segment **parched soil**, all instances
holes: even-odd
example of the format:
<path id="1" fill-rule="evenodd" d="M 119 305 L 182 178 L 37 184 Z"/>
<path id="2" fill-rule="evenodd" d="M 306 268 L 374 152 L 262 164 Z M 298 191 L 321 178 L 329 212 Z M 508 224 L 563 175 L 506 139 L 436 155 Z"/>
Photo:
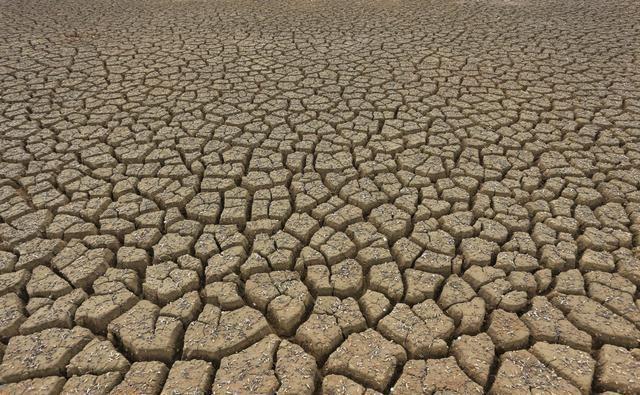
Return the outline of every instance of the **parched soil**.
<path id="1" fill-rule="evenodd" d="M 0 394 L 204 394 L 543 394 L 640 393 L 640 2 L 633 0 L 350 0 L 0 0 Z"/>

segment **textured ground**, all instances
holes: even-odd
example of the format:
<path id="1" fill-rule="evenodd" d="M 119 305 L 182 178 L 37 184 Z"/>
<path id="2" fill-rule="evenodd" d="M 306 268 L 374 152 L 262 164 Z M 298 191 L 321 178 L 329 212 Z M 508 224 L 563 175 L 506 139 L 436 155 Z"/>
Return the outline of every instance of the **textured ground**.
<path id="1" fill-rule="evenodd" d="M 300 394 L 450 393 L 539 394 L 640 393 L 640 53 L 639 2 L 630 1 L 446 1 L 214 1 L 0 0 L 0 394 L 228 394 L 263 393 Z"/>

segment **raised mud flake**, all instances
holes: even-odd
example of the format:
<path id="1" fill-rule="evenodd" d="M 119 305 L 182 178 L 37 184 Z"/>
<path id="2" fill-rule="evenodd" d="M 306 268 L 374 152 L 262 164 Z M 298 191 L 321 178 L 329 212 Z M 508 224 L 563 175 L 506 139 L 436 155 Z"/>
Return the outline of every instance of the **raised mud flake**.
<path id="1" fill-rule="evenodd" d="M 133 307 L 138 301 L 136 294 L 140 292 L 139 280 L 135 271 L 128 269 L 124 269 L 108 268 L 104 275 L 98 278 L 93 284 L 94 294 L 81 304 L 76 311 L 75 318 L 76 323 L 90 329 L 95 333 L 105 335 L 107 330 L 107 325 L 114 319 Z"/>
<path id="2" fill-rule="evenodd" d="M 173 207 L 184 207 L 195 195 L 194 188 L 187 186 L 183 186 L 180 181 L 168 179 L 169 178 L 144 178 L 138 183 L 137 187 L 142 195 L 154 200 L 162 209 L 165 209 Z"/>
<path id="3" fill-rule="evenodd" d="M 483 388 L 479 385 L 471 380 L 460 368 L 453 357 L 443 358 L 445 359 L 413 360 L 408 361 L 404 367 L 401 375 L 394 387 L 394 394 L 432 394 L 436 393 L 459 394 L 483 394 Z"/>
<path id="4" fill-rule="evenodd" d="M 579 261 L 579 267 L 582 272 L 598 271 L 613 272 L 616 268 L 614 259 L 613 255 L 608 252 L 604 251 L 596 251 L 589 249 L 584 251 Z"/>
<path id="5" fill-rule="evenodd" d="M 0 386 L 0 392 L 8 394 L 21 394 L 44 395 L 56 395 L 60 393 L 65 385 L 65 378 L 57 376 L 51 376 L 47 377 L 28 379 L 16 383 L 12 383 Z"/>
<path id="6" fill-rule="evenodd" d="M 343 231 L 350 225 L 363 221 L 363 210 L 359 207 L 349 204 L 347 204 L 334 212 L 326 216 L 324 220 L 325 225 L 337 230 Z"/>
<path id="7" fill-rule="evenodd" d="M 393 302 L 398 302 L 404 296 L 404 286 L 399 268 L 395 262 L 388 262 L 371 267 L 368 274 L 368 279 L 369 289 L 385 294 L 385 296 Z"/>
<path id="8" fill-rule="evenodd" d="M 331 228 L 327 227 L 324 227 L 317 231 L 310 241 L 310 246 L 315 249 L 321 252 L 329 265 L 334 265 L 346 259 L 354 258 L 357 251 L 357 247 L 344 232 L 337 232 Z"/>
<path id="9" fill-rule="evenodd" d="M 302 394 L 306 393 L 311 394 L 315 392 L 315 385 L 318 374 L 316 363 L 313 357 L 309 355 L 299 346 L 286 340 L 282 340 L 276 354 L 277 361 L 275 366 L 276 374 L 280 382 L 280 387 L 278 392 L 284 394 Z"/>
<path id="10" fill-rule="evenodd" d="M 31 277 L 26 285 L 27 294 L 31 297 L 43 297 L 56 298 L 64 295 L 68 293 L 73 289 L 69 283 L 55 273 L 48 266 L 38 266 L 32 270 Z"/>
<path id="11" fill-rule="evenodd" d="M 486 309 L 486 305 L 483 299 L 479 297 L 475 297 L 471 301 L 455 304 L 446 310 L 447 315 L 451 317 L 455 322 L 456 328 L 454 335 L 474 335 L 480 332 L 485 321 Z"/>
<path id="12" fill-rule="evenodd" d="M 200 360 L 191 360 L 187 361 L 176 361 L 171 368 L 161 394 L 163 395 L 184 394 L 205 394 L 209 391 L 213 378 L 214 369 L 211 363 Z"/>
<path id="13" fill-rule="evenodd" d="M 125 313 L 108 324 L 109 337 L 122 345 L 135 361 L 142 361 L 157 360 L 171 362 L 177 350 L 178 342 L 183 333 L 182 323 L 178 319 L 159 315 L 160 308 L 149 301 L 142 300 Z"/>
<path id="14" fill-rule="evenodd" d="M 378 322 L 377 329 L 380 333 L 406 348 L 411 358 L 441 357 L 447 355 L 448 351 L 447 341 L 454 332 L 454 323 L 452 319 L 446 316 L 433 300 L 427 300 L 412 307 L 401 303 L 395 305 L 393 311 Z"/>
<path id="15" fill-rule="evenodd" d="M 241 226 L 246 224 L 249 207 L 249 194 L 247 190 L 243 188 L 235 188 L 224 192 L 224 208 L 220 216 L 219 223 L 222 224 L 236 224 Z"/>
<path id="16" fill-rule="evenodd" d="M 224 394 L 232 392 L 261 393 L 289 393 L 312 394 L 314 390 L 314 381 L 316 373 L 315 360 L 304 353 L 300 347 L 285 340 L 280 340 L 276 335 L 270 335 L 257 343 L 235 354 L 223 358 L 213 383 L 212 394 Z"/>
<path id="17" fill-rule="evenodd" d="M 185 236 L 175 233 L 168 233 L 163 236 L 153 248 L 153 263 L 159 263 L 174 260 L 183 255 L 189 254 L 195 242 L 194 236 Z"/>
<path id="18" fill-rule="evenodd" d="M 299 240 L 305 242 L 309 242 L 314 233 L 320 229 L 320 224 L 317 220 L 306 213 L 292 213 L 284 226 L 284 230 L 295 237 Z"/>
<path id="19" fill-rule="evenodd" d="M 415 261 L 414 267 L 415 269 L 437 274 L 447 277 L 452 273 L 453 267 L 453 259 L 451 256 L 427 250 L 420 254 Z"/>
<path id="20" fill-rule="evenodd" d="M 526 324 L 530 331 L 531 336 L 535 341 L 564 344 L 578 350 L 590 352 L 592 347 L 592 340 L 591 335 L 577 328 L 568 320 L 567 320 L 562 312 L 554 307 L 545 297 L 538 296 L 531 299 L 531 306 L 529 311 L 521 316 L 521 320 Z"/>
<path id="21" fill-rule="evenodd" d="M 329 395 L 378 395 L 380 392 L 367 388 L 344 376 L 335 374 L 331 374 L 325 376 L 322 382 L 321 393 Z"/>
<path id="22" fill-rule="evenodd" d="M 503 270 L 507 273 L 514 271 L 522 271 L 531 272 L 537 270 L 539 266 L 537 259 L 533 256 L 526 254 L 515 252 L 503 252 L 498 253 L 494 267 Z"/>
<path id="23" fill-rule="evenodd" d="M 640 332 L 633 324 L 597 302 L 585 296 L 579 295 L 558 295 L 551 300 L 554 306 L 564 312 L 568 320 L 578 328 L 588 333 L 596 339 L 602 342 L 625 347 L 635 347 L 639 344 L 640 338 Z"/>
<path id="24" fill-rule="evenodd" d="M 155 228 L 141 228 L 125 235 L 124 242 L 125 246 L 133 247 L 145 250 L 151 249 L 161 238 L 162 234 L 159 229 Z"/>
<path id="25" fill-rule="evenodd" d="M 524 350 L 505 352 L 500 359 L 500 365 L 494 382 L 489 392 L 491 395 L 505 395 L 517 393 L 529 393 L 535 391 L 542 393 L 574 394 L 576 395 L 581 394 L 580 390 L 558 375 L 551 369 L 535 358 L 535 356 L 529 352 Z"/>
<path id="26" fill-rule="evenodd" d="M 609 391 L 633 394 L 640 393 L 640 383 L 638 380 L 640 373 L 640 360 L 638 348 L 630 351 L 624 348 L 610 345 L 604 345 L 599 352 L 596 372 L 595 389 L 602 391 Z"/>
<path id="27" fill-rule="evenodd" d="M 198 275 L 195 271 L 182 269 L 175 262 L 163 262 L 146 268 L 145 280 L 142 286 L 145 298 L 160 305 L 165 305 L 180 298 L 186 293 L 198 289 L 200 284 L 200 279 Z"/>
<path id="28" fill-rule="evenodd" d="M 500 249 L 497 243 L 476 237 L 472 238 L 467 238 L 463 239 L 459 247 L 463 257 L 464 263 L 464 267 L 468 268 L 472 266 L 488 266 L 493 262 Z"/>
<path id="29" fill-rule="evenodd" d="M 530 332 L 525 325 L 515 313 L 508 312 L 499 309 L 492 312 L 489 318 L 490 322 L 486 333 L 490 336 L 498 351 L 501 352 L 524 348 L 528 345 Z"/>
<path id="30" fill-rule="evenodd" d="M 492 310 L 496 308 L 500 308 L 507 311 L 516 312 L 524 309 L 528 302 L 527 296 L 526 292 L 513 290 L 513 287 L 511 283 L 503 279 L 498 279 L 481 287 L 478 293 L 485 301 L 488 309 Z"/>
<path id="31" fill-rule="evenodd" d="M 0 274 L 9 273 L 14 271 L 15 265 L 18 261 L 18 257 L 12 253 L 5 251 L 0 251 Z"/>
<path id="32" fill-rule="evenodd" d="M 633 323 L 636 327 L 640 326 L 640 307 L 635 303 L 633 294 L 631 294 L 608 287 L 604 285 L 596 283 L 592 283 L 589 287 L 588 292 L 589 297 L 615 313 L 623 317 L 627 320 Z"/>
<path id="33" fill-rule="evenodd" d="M 201 192 L 194 196 L 189 203 L 185 206 L 187 218 L 199 221 L 205 224 L 214 224 L 219 217 L 221 210 L 221 198 L 219 193 L 213 192 Z"/>
<path id="34" fill-rule="evenodd" d="M 438 300 L 438 305 L 445 310 L 456 304 L 468 302 L 474 298 L 476 294 L 472 287 L 465 281 L 461 278 L 454 274 L 448 277 L 446 282 L 443 287 Z"/>
<path id="35" fill-rule="evenodd" d="M 133 269 L 141 275 L 145 273 L 146 269 L 149 265 L 151 259 L 147 251 L 135 247 L 125 246 L 118 249 L 116 257 L 117 257 L 117 267 L 125 269 Z"/>
<path id="36" fill-rule="evenodd" d="M 29 317 L 20 327 L 19 332 L 24 335 L 34 333 L 49 328 L 55 327 L 72 329 L 73 325 L 73 318 L 79 305 L 86 300 L 87 294 L 81 289 L 75 289 L 69 293 L 55 300 L 52 304 L 43 306 L 32 313 Z"/>
<path id="37" fill-rule="evenodd" d="M 394 243 L 391 249 L 392 254 L 394 259 L 398 265 L 401 270 L 412 267 L 417 258 L 421 255 L 422 249 L 419 245 L 409 239 L 405 237 L 398 240 Z"/>
<path id="38" fill-rule="evenodd" d="M 78 376 L 73 376 L 68 379 L 64 385 L 62 393 L 66 395 L 84 395 L 88 394 L 97 395 L 106 395 L 122 381 L 123 375 L 118 372 L 110 372 L 98 376 L 89 374 Z"/>
<path id="39" fill-rule="evenodd" d="M 307 308 L 312 304 L 312 297 L 304 284 L 300 281 L 298 272 L 286 271 L 275 271 L 277 272 L 253 274 L 245 285 L 245 293 L 248 303 L 264 312 L 276 331 L 284 335 L 289 335 L 293 334 L 303 318 Z"/>
<path id="40" fill-rule="evenodd" d="M 10 293 L 1 297 L 0 298 L 0 339 L 8 339 L 18 334 L 18 329 L 23 322 L 28 318 L 25 315 L 24 302 L 14 293 Z"/>
<path id="41" fill-rule="evenodd" d="M 184 341 L 183 358 L 190 359 L 201 359 L 214 362 L 220 361 L 224 357 L 239 351 L 258 341 L 272 332 L 268 322 L 260 312 L 247 306 L 231 311 L 221 311 L 218 307 L 208 304 L 203 309 L 197 320 L 192 322 L 186 330 Z"/>
<path id="42" fill-rule="evenodd" d="M 206 285 L 204 289 L 201 292 L 205 303 L 213 304 L 219 307 L 223 310 L 233 310 L 241 307 L 246 304 L 244 300 L 240 295 L 238 285 L 234 282 L 225 281 L 221 282 L 214 282 Z"/>
<path id="43" fill-rule="evenodd" d="M 196 290 L 191 292 L 187 293 L 180 298 L 164 306 L 160 311 L 160 315 L 169 317 L 173 317 L 180 320 L 184 326 L 186 326 L 198 317 L 197 316 L 202 309 L 202 301 Z"/>
<path id="44" fill-rule="evenodd" d="M 389 240 L 392 243 L 403 237 L 408 236 L 411 229 L 411 215 L 391 204 L 384 204 L 372 210 L 368 220 L 375 225 L 381 233 L 385 235 Z"/>
<path id="45" fill-rule="evenodd" d="M 491 266 L 483 267 L 477 266 L 473 266 L 465 271 L 462 277 L 462 279 L 472 286 L 474 290 L 478 291 L 481 287 L 494 281 L 500 279 L 506 278 L 506 275 L 504 271 L 500 269 L 497 269 Z"/>
<path id="46" fill-rule="evenodd" d="M 70 360 L 66 367 L 68 374 L 80 376 L 90 374 L 98 376 L 110 372 L 118 372 L 123 375 L 129 370 L 130 364 L 128 360 L 114 348 L 113 344 L 110 341 L 95 339 L 90 342 L 77 354 Z"/>
<path id="47" fill-rule="evenodd" d="M 0 366 L 0 382 L 14 382 L 30 378 L 43 377 L 54 375 L 64 375 L 66 366 L 73 356 L 77 354 L 93 337 L 90 331 L 84 328 L 76 327 L 70 330 L 58 328 L 47 329 L 37 333 L 25 336 L 15 336 L 10 339 L 4 354 L 4 357 Z"/>
<path id="48" fill-rule="evenodd" d="M 169 370 L 163 363 L 154 361 L 148 362 L 136 362 L 132 364 L 123 381 L 110 392 L 110 395 L 148 394 L 159 394 L 166 379 Z"/>
<path id="49" fill-rule="evenodd" d="M 19 257 L 17 262 L 15 262 L 15 270 L 26 269 L 30 270 L 39 265 L 48 264 L 49 261 L 64 248 L 64 241 L 57 239 L 49 239 L 35 238 L 21 244 L 16 247 Z"/>
<path id="50" fill-rule="evenodd" d="M 490 337 L 486 333 L 483 333 L 473 336 L 464 335 L 453 341 L 451 348 L 451 353 L 456 359 L 458 364 L 465 373 L 472 379 L 481 386 L 484 387 L 488 381 L 491 369 L 495 361 L 495 347 Z"/>
<path id="51" fill-rule="evenodd" d="M 383 392 L 387 389 L 398 365 L 403 364 L 406 360 L 406 353 L 401 346 L 386 339 L 373 329 L 369 329 L 360 333 L 351 334 L 336 351 L 332 353 L 324 366 L 324 374 L 343 374 L 367 387 Z"/>
<path id="52" fill-rule="evenodd" d="M 427 299 L 433 299 L 439 290 L 444 281 L 444 277 L 438 274 L 424 272 L 420 270 L 406 269 L 403 274 L 404 282 L 406 285 L 406 291 L 404 295 L 404 303 L 411 304 L 419 303 Z"/>
<path id="53" fill-rule="evenodd" d="M 348 259 L 330 267 L 330 284 L 333 290 L 334 295 L 342 298 L 349 297 L 357 297 L 364 287 L 364 277 L 362 267 L 354 260 Z"/>
<path id="54" fill-rule="evenodd" d="M 596 363 L 590 355 L 583 351 L 575 350 L 568 346 L 562 345 L 552 344 L 544 342 L 538 342 L 531 347 L 530 352 L 546 365 L 550 367 L 560 376 L 568 381 L 573 385 L 580 389 L 583 394 L 590 394 Z"/>
<path id="55" fill-rule="evenodd" d="M 368 213 L 373 209 L 387 202 L 389 198 L 386 193 L 380 190 L 376 184 L 370 178 L 366 177 L 351 181 L 341 188 L 340 193 L 340 197 L 347 202 L 356 206 L 366 213 Z"/>
<path id="56" fill-rule="evenodd" d="M 337 348 L 340 343 L 352 333 L 361 331 L 366 329 L 366 322 L 362 314 L 359 309 L 357 302 L 352 298 L 341 300 L 339 298 L 330 296 L 319 296 L 316 301 L 312 313 L 308 319 L 298 327 L 295 337 L 297 343 L 301 345 L 315 357 L 319 361 L 324 361 L 328 356 L 332 352 Z"/>
<path id="57" fill-rule="evenodd" d="M 87 288 L 114 263 L 114 254 L 107 248 L 89 249 L 79 241 L 75 240 L 68 243 L 51 261 L 52 266 L 60 272 L 74 287 L 81 288 Z"/>

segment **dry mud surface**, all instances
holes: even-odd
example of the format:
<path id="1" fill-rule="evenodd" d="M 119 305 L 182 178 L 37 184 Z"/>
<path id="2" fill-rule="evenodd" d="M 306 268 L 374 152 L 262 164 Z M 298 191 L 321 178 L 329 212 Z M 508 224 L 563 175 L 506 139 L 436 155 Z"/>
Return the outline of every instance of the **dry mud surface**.
<path id="1" fill-rule="evenodd" d="M 638 1 L 413 1 L 214 1 L 0 0 L 0 394 L 462 394 L 640 394 L 640 7 Z"/>

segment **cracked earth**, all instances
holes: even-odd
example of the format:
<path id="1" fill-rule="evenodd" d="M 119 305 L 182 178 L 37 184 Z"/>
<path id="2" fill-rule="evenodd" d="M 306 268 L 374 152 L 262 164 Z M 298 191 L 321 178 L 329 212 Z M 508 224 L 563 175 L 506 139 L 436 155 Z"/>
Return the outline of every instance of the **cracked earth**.
<path id="1" fill-rule="evenodd" d="M 640 4 L 636 1 L 406 0 L 340 1 L 156 0 L 150 1 L 0 0 L 0 394 L 380 394 L 640 394 Z"/>

